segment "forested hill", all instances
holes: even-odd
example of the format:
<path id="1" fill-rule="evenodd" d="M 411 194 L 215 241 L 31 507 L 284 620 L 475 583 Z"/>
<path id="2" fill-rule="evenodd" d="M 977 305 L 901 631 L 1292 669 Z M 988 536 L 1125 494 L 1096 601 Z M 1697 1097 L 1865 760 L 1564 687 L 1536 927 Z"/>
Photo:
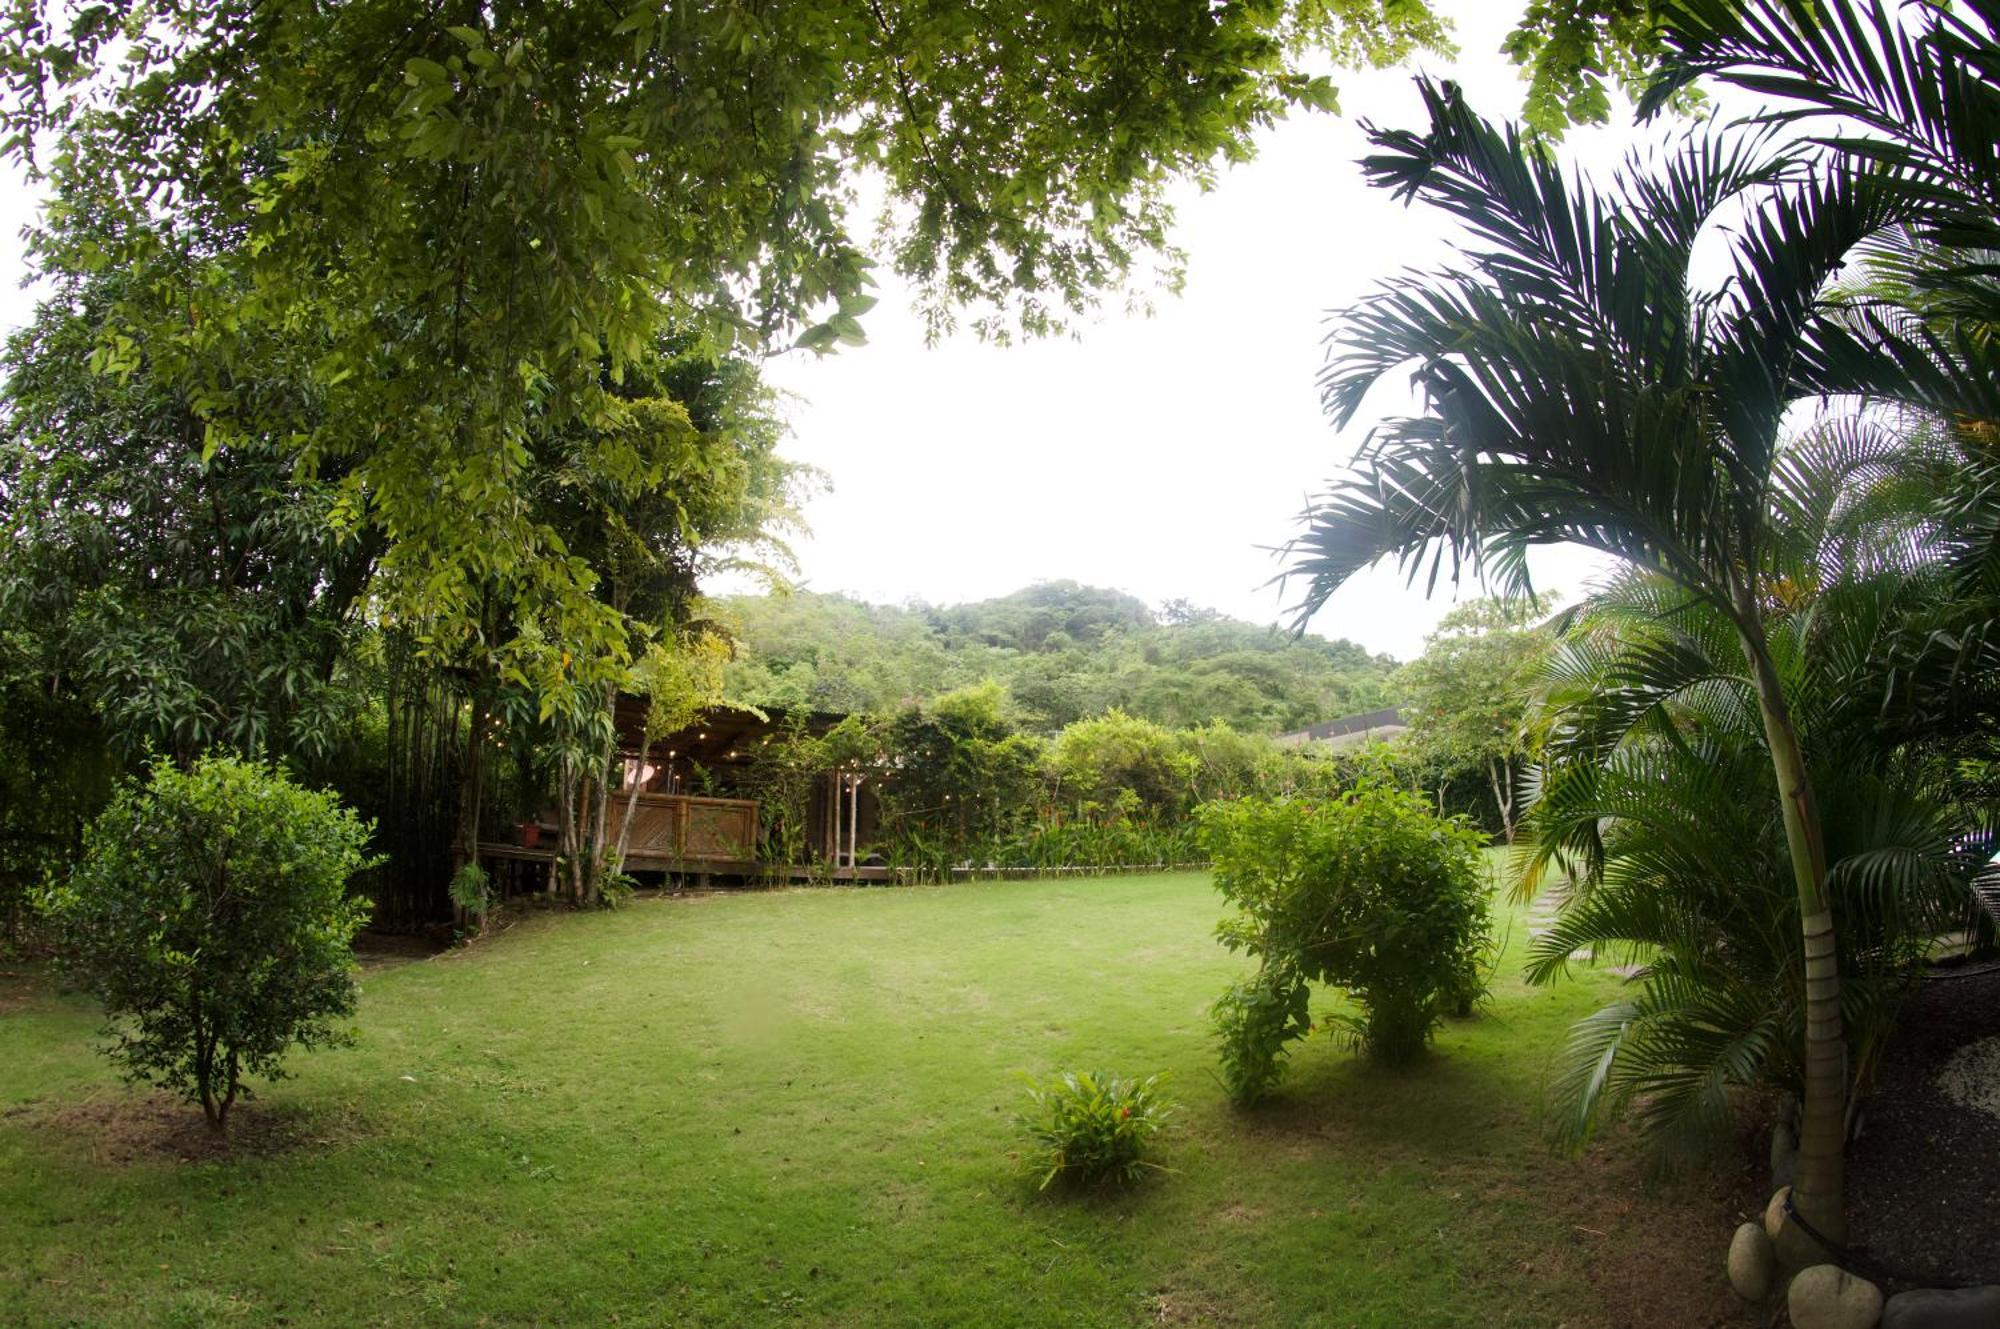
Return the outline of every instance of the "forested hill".
<path id="1" fill-rule="evenodd" d="M 1029 727 L 1050 730 L 1115 707 L 1173 728 L 1222 719 L 1240 731 L 1275 733 L 1389 703 L 1393 660 L 1346 641 L 1293 635 L 1173 601 L 1157 613 L 1129 594 L 1064 581 L 1038 584 L 1004 597 L 948 607 L 871 605 L 843 596 L 801 592 L 775 597 L 731 597 L 719 602 L 724 615 L 740 628 L 741 648 L 728 680 L 730 699 L 757 705 L 880 713 L 990 678 L 1008 688 Z"/>

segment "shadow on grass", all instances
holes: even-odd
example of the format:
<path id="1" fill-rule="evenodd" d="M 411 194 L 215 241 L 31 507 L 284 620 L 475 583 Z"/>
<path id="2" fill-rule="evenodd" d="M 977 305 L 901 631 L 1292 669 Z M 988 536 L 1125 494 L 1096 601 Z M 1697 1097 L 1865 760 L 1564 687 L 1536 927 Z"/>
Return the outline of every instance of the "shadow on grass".
<path id="1" fill-rule="evenodd" d="M 1274 1095 L 1253 1107 L 1231 1107 L 1218 1126 L 1296 1147 L 1319 1145 L 1394 1155 L 1418 1154 L 1440 1157 L 1477 1154 L 1496 1127 L 1519 1125 L 1519 1112 L 1489 1085 L 1490 1063 L 1431 1050 L 1405 1065 L 1389 1065 L 1315 1041 L 1295 1059 Z"/>

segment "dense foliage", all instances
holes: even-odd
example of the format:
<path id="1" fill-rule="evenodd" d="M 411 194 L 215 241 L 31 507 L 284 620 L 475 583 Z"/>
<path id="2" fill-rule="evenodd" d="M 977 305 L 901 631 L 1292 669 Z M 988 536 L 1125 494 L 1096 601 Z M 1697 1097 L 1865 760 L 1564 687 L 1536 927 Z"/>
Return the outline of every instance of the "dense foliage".
<path id="1" fill-rule="evenodd" d="M 1681 643 L 1633 635 L 1627 682 L 1605 693 L 1596 737 L 1557 760 L 1627 792 L 1619 816 L 1549 814 L 1556 861 L 1605 906 L 1655 803 L 1693 795 L 1646 766 L 1723 740 L 1713 708 L 1768 765 L 1768 784 L 1725 792 L 1739 813 L 1773 808 L 1787 849 L 1783 861 L 1736 865 L 1788 877 L 1796 905 L 1765 920 L 1795 928 L 1796 960 L 1776 968 L 1767 947 L 1756 983 L 1766 994 L 1720 1015 L 1719 1040 L 1751 1036 L 1747 1015 L 1786 1017 L 1767 992 L 1796 966 L 1805 1018 L 1764 1037 L 1762 1050 L 1675 1041 L 1731 995 L 1731 976 L 1696 967 L 1702 945 L 1674 927 L 1649 930 L 1671 948 L 1647 999 L 1680 1007 L 1623 1041 L 1617 1019 L 1581 1039 L 1585 1104 L 1616 1084 L 1621 1045 L 1661 1088 L 1759 1075 L 1775 1038 L 1798 1034 L 1801 1157 L 1794 1199 L 1823 1233 L 1844 1233 L 1842 1162 L 1849 1065 L 1866 1065 L 1867 1024 L 1844 1031 L 1843 966 L 1870 952 L 1871 920 L 1842 921 L 1854 887 L 1835 855 L 1854 852 L 1867 895 L 1920 921 L 1935 875 L 1921 863 L 1943 824 L 1971 832 L 1991 811 L 1958 801 L 1921 749 L 1906 764 L 1896 725 L 1845 725 L 1829 695 L 1882 717 L 1965 702 L 1964 687 L 1931 685 L 1990 652 L 1993 597 L 1960 547 L 1989 498 L 1990 422 L 2000 416 L 1993 343 L 1964 307 L 1992 309 L 1993 126 L 2000 123 L 1994 13 L 1931 9 L 1913 24 L 1891 6 L 1693 0 L 1665 7 L 1669 71 L 1648 94 L 1655 104 L 1718 67 L 1754 90 L 1805 104 L 1779 119 L 1850 113 L 1883 139 L 1782 140 L 1769 126 L 1698 127 L 1659 160 L 1632 160 L 1609 191 L 1569 173 L 1515 130 L 1479 120 L 1454 86 L 1421 83 L 1430 123 L 1418 132 L 1373 128 L 1375 182 L 1457 218 L 1477 237 L 1447 271 L 1399 275 L 1340 316 L 1322 389 L 1336 421 L 1352 420 L 1376 383 L 1414 367 L 1422 411 L 1384 422 L 1295 545 L 1309 609 L 1378 558 L 1480 575 L 1524 592 L 1530 547 L 1564 540 L 1600 549 L 1668 588 L 1674 609 L 1709 615 L 1724 647 L 1664 694 L 1644 686 L 1690 665 Z M 1878 515 L 1871 541 L 1828 544 L 1818 538 L 1890 462 L 1868 440 L 1900 432 L 1893 458 L 1938 457 L 1976 487 Z M 1912 238 L 1940 255 L 1905 291 L 1949 290 L 1950 300 L 1855 298 L 1839 281 L 1857 259 Z M 1822 803 L 1879 792 L 1877 847 L 1829 825 Z M 1675 852 L 1752 855 L 1769 837 L 1741 819 Z M 1662 881 L 1658 908 L 1696 908 L 1712 865 L 1683 864 Z M 1811 401 L 1827 409 L 1834 465 L 1816 468 L 1814 440 L 1798 441 L 1794 408 Z M 1801 659 L 1823 649 L 1822 631 L 1857 651 L 1825 660 L 1845 691 L 1820 695 Z M 1696 246 L 1726 234 L 1728 281 L 1704 288 Z M 1749 769 L 1709 748 L 1715 771 Z"/>
<path id="2" fill-rule="evenodd" d="M 87 708 L 73 702 L 56 704 L 21 665 L 6 632 L 0 629 L 0 948 L 20 943 L 31 921 L 31 890 L 49 876 L 65 870 L 79 848 L 84 828 L 108 796 L 117 769 L 111 755 L 94 742 L 97 727 Z"/>
<path id="3" fill-rule="evenodd" d="M 907 707 L 884 722 L 883 741 L 894 762 L 887 784 L 890 816 L 904 825 L 906 834 L 921 834 L 951 848 L 999 839 L 1032 819 L 1040 789 L 1044 755 L 1043 744 L 1018 731 L 1005 712 L 1001 689 L 990 684 L 943 695 L 925 706 Z"/>
<path id="4" fill-rule="evenodd" d="M 1048 739 L 1031 731 L 999 685 L 988 683 L 947 693 L 881 717 L 850 716 L 819 738 L 794 721 L 762 745 L 740 790 L 764 800 L 765 852 L 774 864 L 808 861 L 803 833 L 813 782 L 830 771 L 861 780 L 879 802 L 880 819 L 859 849 L 889 866 L 944 880 L 953 868 L 1050 869 L 1191 864 L 1205 858 L 1192 818 L 1204 803 L 1253 795 L 1331 794 L 1354 780 L 1358 759 L 1312 748 L 1281 746 L 1268 735 L 1239 733 L 1221 721 L 1176 731 L 1116 710 L 1075 722 Z"/>
<path id="5" fill-rule="evenodd" d="M 1751 1086 L 1803 1092 L 1806 973 L 1782 824 L 1752 690 L 1727 625 L 1713 610 L 1653 578 L 1633 577 L 1584 607 L 1549 671 L 1549 740 L 1520 868 L 1530 886 L 1552 875 L 1565 907 L 1531 949 L 1529 978 L 1544 983 L 1562 973 L 1577 950 L 1639 962 L 1633 993 L 1576 1025 L 1556 1079 L 1557 1135 L 1580 1146 L 1612 1108 L 1635 1103 L 1641 1123 L 1675 1154 L 1712 1144 L 1729 1121 L 1730 1091 Z M 1829 893 L 1842 924 L 1836 940 L 1852 1092 L 1867 1089 L 1900 1005 L 1935 937 L 1971 922 L 1962 816 L 1938 784 L 1915 777 L 1911 751 L 1887 749 L 1857 700 L 1881 691 L 1853 673 L 1877 624 L 1856 612 L 1856 599 L 1882 590 L 1842 579 L 1776 619 L 1772 639 L 1823 797 Z M 1838 493 L 1824 472 L 1806 467 L 1811 493 Z"/>
<path id="6" fill-rule="evenodd" d="M 948 607 L 868 605 L 838 596 L 800 592 L 778 597 L 738 597 L 717 602 L 738 625 L 743 654 L 729 672 L 729 694 L 751 704 L 877 714 L 987 680 L 1000 682 L 1031 729 L 1046 733 L 1114 709 L 1176 729 L 1220 720 L 1243 732 L 1274 734 L 1389 703 L 1392 661 L 1347 642 L 1259 627 L 1176 602 L 1158 615 L 1132 596 L 1069 582 L 1042 583 L 997 599 Z"/>
<path id="7" fill-rule="evenodd" d="M 610 756 L 609 697 L 619 688 L 658 700 L 662 723 L 719 696 L 719 635 L 698 607 L 697 578 L 720 565 L 780 561 L 795 492 L 808 477 L 775 455 L 782 432 L 770 399 L 748 364 L 665 342 L 616 389 L 631 418 L 612 440 L 555 439 L 532 459 L 532 502 L 590 578 L 590 593 L 622 624 L 624 668 L 535 677 L 500 648 L 532 613 L 496 580 L 481 582 L 476 621 L 447 632 L 433 619 L 392 613 L 378 537 L 342 528 L 344 462 L 301 469 L 275 441 L 248 438 L 205 454 L 194 397 L 147 360 L 119 377 L 94 370 L 90 352 L 128 280 L 122 273 L 65 277 L 7 349 L 6 429 L 0 443 L 0 665 L 0 751 L 6 780 L 40 774 L 42 812 L 10 799 L 0 824 L 20 866 L 74 844 L 75 826 L 101 801 L 109 774 L 152 749 L 184 764 L 206 750 L 281 760 L 310 782 L 332 784 L 377 821 L 390 861 L 374 890 L 390 915 L 429 915 L 442 903 L 450 846 L 483 820 L 482 793 L 534 786 L 560 795 L 572 891 L 586 897 L 616 852 L 598 819 Z M 272 377 L 265 394 L 292 399 L 303 420 L 318 408 L 292 378 Z M 273 338 L 276 369 L 314 350 L 308 336 Z M 60 735 L 60 754 L 29 758 Z M 615 478 L 595 466 L 615 455 Z"/>
<path id="8" fill-rule="evenodd" d="M 1174 1110 L 1159 1090 L 1164 1077 L 1158 1074 L 1138 1081 L 1102 1072 L 1067 1072 L 1043 1081 L 1028 1081 L 1029 1106 L 1019 1120 L 1033 1147 L 1026 1164 L 1042 1190 L 1057 1182 L 1081 1186 L 1110 1182 L 1129 1183 L 1161 1165 L 1151 1156 L 1153 1140 Z"/>
<path id="9" fill-rule="evenodd" d="M 353 1013 L 356 995 L 351 941 L 367 917 L 367 902 L 349 895 L 348 882 L 364 866 L 368 827 L 330 795 L 300 788 L 273 769 L 226 757 L 209 757 L 183 771 L 161 761 L 145 784 L 122 786 L 86 833 L 82 857 L 71 874 L 49 885 L 39 900 L 66 975 L 100 999 L 111 1019 L 109 1052 L 131 1076 L 200 1103 L 212 1127 L 222 1130 L 248 1076 L 279 1078 L 289 1048 L 335 1045 L 351 1037 L 337 1022 Z"/>
<path id="10" fill-rule="evenodd" d="M 1407 1061 L 1422 1051 L 1439 1021 L 1448 1013 L 1467 1012 L 1482 990 L 1481 965 L 1489 946 L 1488 883 L 1479 855 L 1484 838 L 1465 826 L 1438 819 L 1420 796 L 1365 777 L 1343 795 L 1320 800 L 1250 799 L 1207 805 L 1201 816 L 1202 835 L 1213 859 L 1216 888 L 1238 910 L 1217 927 L 1223 944 L 1256 959 L 1258 971 L 1230 988 L 1215 1005 L 1225 1081 L 1238 1099 L 1255 1102 L 1275 1086 L 1288 1045 L 1310 1033 L 1310 984 L 1325 984 L 1344 990 L 1359 1007 L 1359 1015 L 1328 1018 L 1362 1050 L 1387 1062 Z"/>

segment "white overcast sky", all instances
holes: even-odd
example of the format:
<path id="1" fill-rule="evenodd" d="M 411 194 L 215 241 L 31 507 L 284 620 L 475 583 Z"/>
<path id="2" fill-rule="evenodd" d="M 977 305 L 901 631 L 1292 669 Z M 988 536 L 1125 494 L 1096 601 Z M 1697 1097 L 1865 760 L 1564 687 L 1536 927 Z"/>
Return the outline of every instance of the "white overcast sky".
<path id="1" fill-rule="evenodd" d="M 1291 537 L 1304 502 L 1349 458 L 1373 419 L 1408 408 L 1408 395 L 1386 388 L 1347 432 L 1334 432 L 1320 411 L 1316 385 L 1327 315 L 1399 267 L 1442 262 L 1453 226 L 1366 186 L 1356 163 L 1368 150 L 1359 121 L 1417 128 L 1423 121 L 1410 70 L 1339 73 L 1342 115 L 1296 117 L 1265 135 L 1256 161 L 1224 172 L 1212 193 L 1186 191 L 1176 237 L 1189 256 L 1185 293 L 1160 299 L 1151 318 L 1108 312 L 1071 339 L 997 348 L 966 335 L 928 350 L 902 290 L 887 284 L 867 321 L 869 345 L 818 359 L 794 352 L 772 363 L 769 377 L 797 396 L 789 454 L 829 472 L 833 487 L 806 510 L 813 534 L 799 545 L 802 583 L 875 601 L 948 603 L 1003 594 L 1036 580 L 1069 578 L 1126 590 L 1153 604 L 1179 596 L 1259 623 L 1283 617 L 1291 601 L 1267 583 L 1280 566 L 1269 549 Z M 1407 659 L 1453 601 L 1446 587 L 1429 601 L 1391 568 L 1379 568 L 1343 587 L 1311 627 Z M 1517 112 L 1524 89 L 1498 46 L 1523 6 L 1463 0 L 1455 5 L 1459 58 L 1423 57 L 1418 67 L 1460 80 L 1476 108 L 1493 118 Z M 1564 152 L 1606 174 L 1640 135 L 1624 116 L 1610 128 L 1572 134 Z M 1537 562 L 1538 578 L 1573 597 L 1602 565 L 1584 550 L 1552 550 Z"/>
<path id="2" fill-rule="evenodd" d="M 878 601 L 951 603 L 1003 594 L 1037 580 L 1068 578 L 1125 590 L 1155 604 L 1178 596 L 1260 623 L 1278 618 L 1287 603 L 1268 582 L 1279 566 L 1268 549 L 1290 537 L 1303 504 L 1347 460 L 1373 420 L 1410 404 L 1386 388 L 1347 432 L 1335 433 L 1322 416 L 1315 391 L 1327 315 L 1397 268 L 1442 261 L 1450 226 L 1364 185 L 1356 162 L 1367 150 L 1358 122 L 1417 127 L 1421 117 L 1409 70 L 1340 73 L 1342 115 L 1297 117 L 1265 135 L 1256 161 L 1224 172 L 1212 193 L 1185 192 L 1176 237 L 1189 256 L 1185 293 L 1160 299 L 1151 318 L 1110 311 L 1081 327 L 1079 338 L 996 348 L 966 335 L 928 349 L 902 289 L 886 282 L 866 322 L 870 343 L 819 359 L 794 352 L 769 362 L 769 378 L 792 395 L 790 456 L 825 470 L 833 486 L 807 507 L 811 535 L 797 543 L 802 585 Z M 1452 600 L 1448 588 L 1429 601 L 1384 567 L 1342 588 L 1311 627 L 1407 658 Z M 1420 68 L 1459 79 L 1481 113 L 1497 117 L 1517 111 L 1523 88 L 1497 48 L 1522 5 L 1458 0 L 1459 59 L 1422 58 Z M 18 326 L 32 305 L 17 230 L 32 217 L 33 199 L 18 183 L 0 199 L 0 325 Z M 1565 154 L 1606 173 L 1641 134 L 1622 117 L 1612 127 L 1572 134 Z M 1551 551 L 1538 565 L 1540 579 L 1573 597 L 1600 565 L 1583 551 Z"/>

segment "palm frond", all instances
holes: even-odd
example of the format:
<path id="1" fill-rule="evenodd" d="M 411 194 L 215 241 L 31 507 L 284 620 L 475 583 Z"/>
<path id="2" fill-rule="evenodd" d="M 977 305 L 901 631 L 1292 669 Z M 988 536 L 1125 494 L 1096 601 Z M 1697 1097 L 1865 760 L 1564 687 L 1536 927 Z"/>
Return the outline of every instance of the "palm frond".
<path id="1" fill-rule="evenodd" d="M 1404 272 L 1333 318 L 1321 397 L 1336 426 L 1351 423 L 1384 377 L 1405 372 L 1424 400 L 1424 414 L 1379 422 L 1346 473 L 1312 504 L 1284 575 L 1303 580 L 1302 619 L 1360 569 L 1390 558 L 1412 578 L 1493 577 L 1509 592 L 1526 592 L 1526 550 L 1563 541 L 1603 551 L 1725 605 L 1730 570 L 1758 561 L 1785 415 L 1794 402 L 1836 394 L 1912 402 L 1935 414 L 2000 413 L 2000 359 L 1979 343 L 1829 304 L 1828 290 L 1858 245 L 1922 211 L 1893 180 L 1828 159 L 1811 165 L 1760 131 L 1701 128 L 1662 164 L 1634 161 L 1607 192 L 1559 168 L 1516 130 L 1479 120 L 1452 85 L 1419 80 L 1431 123 L 1425 132 L 1369 128 L 1377 152 L 1364 163 L 1374 182 L 1456 216 L 1471 233 L 1452 272 Z M 1757 198 L 1732 241 L 1733 278 L 1718 292 L 1691 287 L 1691 251 L 1716 211 L 1748 190 Z"/>

